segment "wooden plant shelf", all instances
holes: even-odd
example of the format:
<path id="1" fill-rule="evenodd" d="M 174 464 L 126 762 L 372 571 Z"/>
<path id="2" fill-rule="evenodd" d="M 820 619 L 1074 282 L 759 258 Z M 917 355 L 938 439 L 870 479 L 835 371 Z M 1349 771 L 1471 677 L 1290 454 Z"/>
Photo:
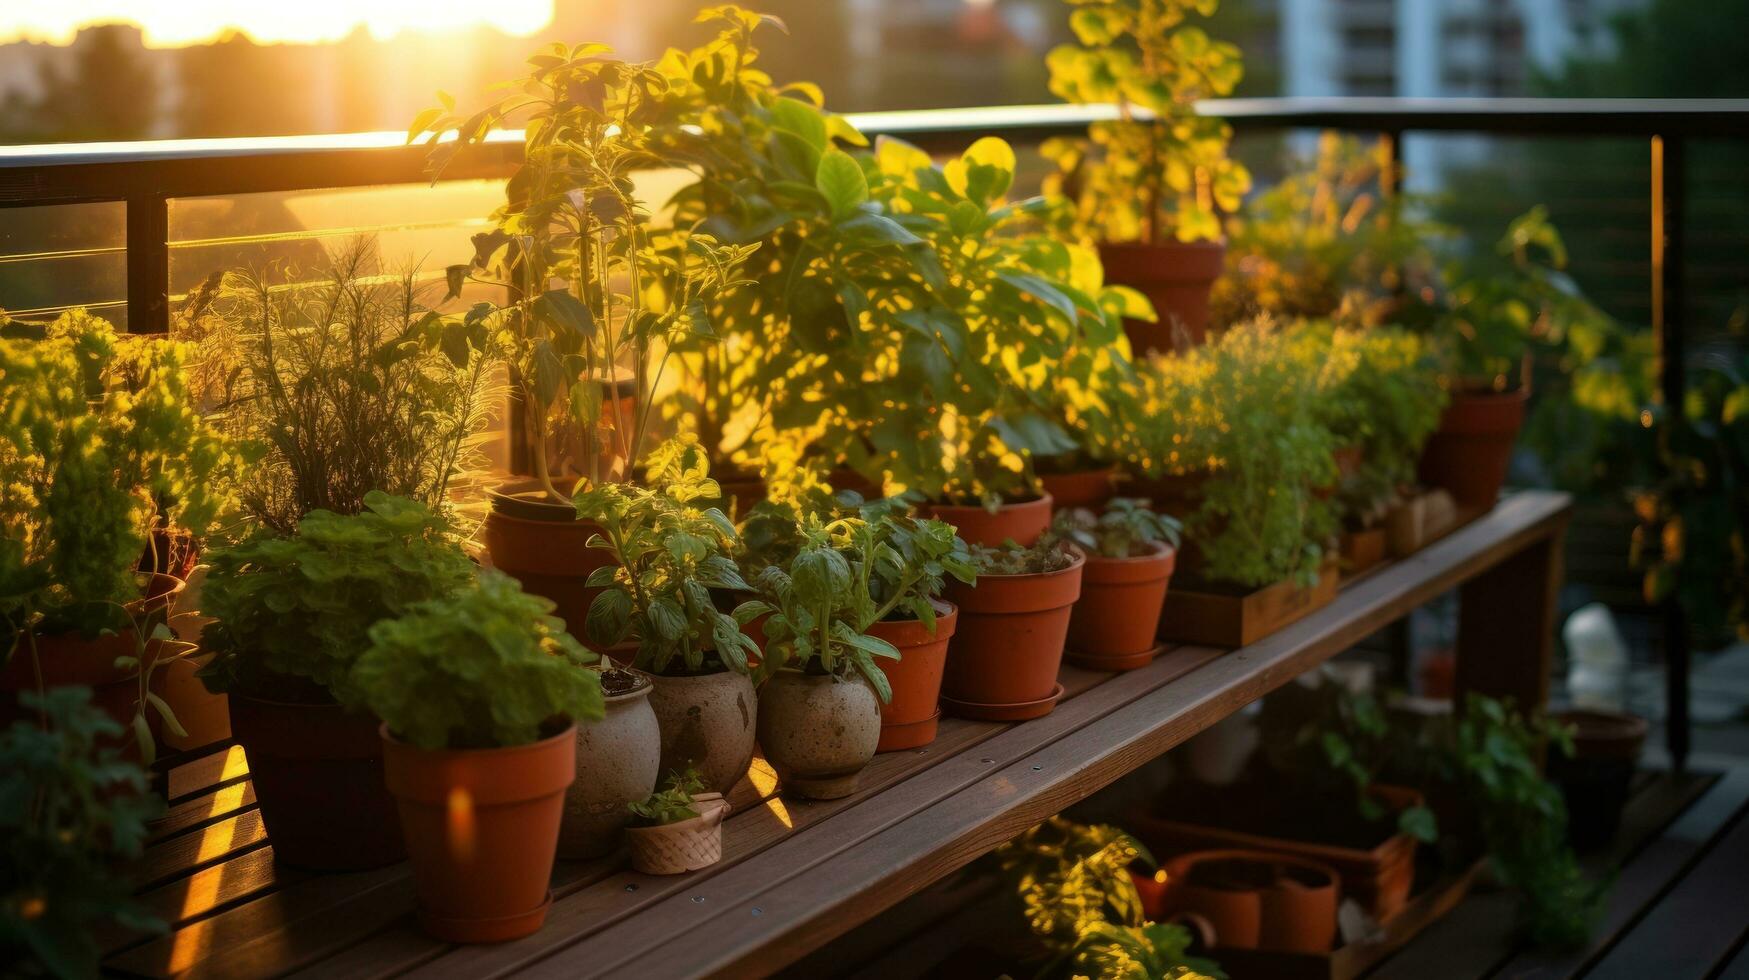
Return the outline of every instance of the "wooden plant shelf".
<path id="1" fill-rule="evenodd" d="M 881 754 L 865 772 L 859 793 L 835 802 L 807 802 L 780 797 L 772 771 L 759 758 L 730 796 L 736 810 L 725 824 L 725 857 L 719 866 L 665 879 L 630 872 L 619 855 L 591 862 L 561 862 L 552 880 L 555 899 L 545 928 L 527 939 L 493 946 L 457 947 L 430 940 L 415 925 L 406 864 L 358 874 L 320 875 L 278 867 L 255 810 L 242 753 L 235 749 L 171 773 L 172 814 L 145 856 L 141 900 L 172 926 L 164 936 L 106 936 L 106 970 L 134 976 L 497 977 L 764 975 L 777 971 L 1052 814 L 1089 795 L 1435 596 L 1461 587 L 1458 683 L 1468 688 L 1540 704 L 1546 691 L 1561 543 L 1571 504 L 1562 493 L 1526 492 L 1506 497 L 1495 509 L 1425 550 L 1348 584 L 1333 601 L 1260 641 L 1243 647 L 1178 646 L 1143 669 L 1115 675 L 1064 667 L 1065 696 L 1053 714 L 1027 723 L 999 724 L 943 718 L 938 740 L 926 748 Z"/>

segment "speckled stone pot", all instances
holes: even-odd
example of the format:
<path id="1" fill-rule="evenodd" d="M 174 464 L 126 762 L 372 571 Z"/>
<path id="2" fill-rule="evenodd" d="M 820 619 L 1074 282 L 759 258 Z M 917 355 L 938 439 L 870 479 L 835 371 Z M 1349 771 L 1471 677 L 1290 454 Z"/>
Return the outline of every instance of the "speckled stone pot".
<path id="1" fill-rule="evenodd" d="M 746 774 L 754 752 L 758 700 L 751 680 L 744 675 L 725 670 L 712 673 L 686 676 L 655 676 L 649 703 L 659 723 L 661 747 L 659 769 L 661 775 L 691 766 L 697 769 L 707 791 L 725 794 Z"/>
<path id="2" fill-rule="evenodd" d="M 837 799 L 855 792 L 858 776 L 874 755 L 880 736 L 881 722 L 879 697 L 861 676 L 851 680 L 784 669 L 768 680 L 760 690 L 759 739 L 766 758 L 777 772 L 784 790 L 811 799 Z"/>
<path id="3" fill-rule="evenodd" d="M 648 674 L 634 673 L 640 683 L 631 691 L 605 698 L 605 716 L 598 721 L 577 724 L 576 779 L 566 791 L 564 815 L 559 834 L 558 857 L 566 859 L 587 859 L 607 854 L 617 847 L 631 816 L 627 805 L 646 798 L 654 791 L 660 772 L 660 729 L 649 699 L 653 686 Z"/>

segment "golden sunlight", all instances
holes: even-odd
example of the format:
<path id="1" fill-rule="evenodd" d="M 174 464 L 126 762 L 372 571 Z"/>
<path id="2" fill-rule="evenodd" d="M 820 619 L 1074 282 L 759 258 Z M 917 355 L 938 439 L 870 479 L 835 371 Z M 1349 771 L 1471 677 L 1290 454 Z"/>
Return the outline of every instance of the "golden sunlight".
<path id="1" fill-rule="evenodd" d="M 175 47 L 209 41 L 235 29 L 259 43 L 285 42 L 311 43 L 339 41 L 361 26 L 380 41 L 407 30 L 446 32 L 487 26 L 518 37 L 532 34 L 552 22 L 555 0 L 495 0 L 483 4 L 473 0 L 312 0 L 292 4 L 256 0 L 62 0 L 58 3 L 29 5 L 0 16 L 0 44 L 21 39 L 67 45 L 81 27 L 120 22 L 139 25 L 149 48 Z"/>

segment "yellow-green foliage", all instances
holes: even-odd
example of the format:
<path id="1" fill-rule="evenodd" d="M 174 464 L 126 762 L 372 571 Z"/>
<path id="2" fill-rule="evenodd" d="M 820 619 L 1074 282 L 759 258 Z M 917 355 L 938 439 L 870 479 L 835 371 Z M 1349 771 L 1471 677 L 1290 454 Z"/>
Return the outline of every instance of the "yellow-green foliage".
<path id="1" fill-rule="evenodd" d="M 242 460 L 233 444 L 210 427 L 195 410 L 185 385 L 189 346 L 158 339 L 118 338 L 108 322 L 76 309 L 55 320 L 40 338 L 0 339 L 0 511 L 0 613 L 9 632 L 27 628 L 96 630 L 125 623 L 122 605 L 142 594 L 133 571 L 147 548 L 151 528 L 162 522 L 204 535 L 224 506 Z"/>
<path id="2" fill-rule="evenodd" d="M 1141 242 L 1214 240 L 1222 237 L 1218 212 L 1235 210 L 1250 187 L 1250 173 L 1227 155 L 1232 130 L 1224 121 L 1195 114 L 1196 100 L 1231 94 L 1243 73 L 1239 49 L 1231 43 L 1213 40 L 1189 19 L 1214 14 L 1218 0 L 1067 0 L 1074 8 L 1070 22 L 1080 44 L 1056 47 L 1047 57 L 1052 91 L 1072 104 L 1116 104 L 1123 118 L 1091 124 L 1087 139 L 1053 138 L 1041 150 L 1061 171 L 1047 180 L 1046 193 L 1062 204 L 1059 217 L 1065 232 L 1082 241 Z"/>

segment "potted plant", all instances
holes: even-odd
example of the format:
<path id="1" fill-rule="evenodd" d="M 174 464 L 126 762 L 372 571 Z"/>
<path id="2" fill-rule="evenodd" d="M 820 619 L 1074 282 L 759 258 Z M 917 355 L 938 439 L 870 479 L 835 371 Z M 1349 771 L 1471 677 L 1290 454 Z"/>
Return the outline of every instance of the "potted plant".
<path id="1" fill-rule="evenodd" d="M 1154 512 L 1143 499 L 1117 497 L 1099 516 L 1083 509 L 1060 512 L 1053 527 L 1058 536 L 1078 546 L 1087 555 L 1080 596 L 1072 610 L 1068 635 L 1068 658 L 1079 665 L 1102 670 L 1128 670 L 1147 665 L 1161 649 L 1156 637 L 1170 577 L 1175 566 L 1180 526 L 1174 518 Z"/>
<path id="2" fill-rule="evenodd" d="M 704 233 L 688 236 L 678 249 L 660 250 L 651 241 L 648 212 L 634 193 L 630 172 L 660 163 L 650 130 L 660 117 L 665 80 L 653 66 L 606 59 L 599 47 L 557 45 L 530 60 L 531 71 L 514 92 L 467 117 L 455 115 L 453 99 L 421 113 L 410 128 L 409 141 L 430 134 L 433 172 L 509 118 L 521 121 L 525 138 L 523 161 L 507 185 L 507 202 L 494 214 L 494 230 L 475 235 L 473 260 L 448 270 L 451 299 L 470 283 L 508 289 L 515 300 L 505 308 L 477 302 L 462 320 L 485 329 L 508 361 L 513 398 L 513 469 L 533 476 L 495 491 L 483 535 L 494 565 L 557 602 L 561 618 L 580 632 L 595 593 L 585 585 L 591 573 L 613 561 L 607 549 L 589 545 L 600 529 L 577 515 L 572 489 L 636 479 L 658 420 L 653 392 L 669 361 L 690 336 L 711 334 L 708 310 L 720 293 L 739 284 L 738 265 L 758 247 L 721 245 Z M 454 129 L 456 140 L 436 139 Z"/>
<path id="3" fill-rule="evenodd" d="M 1237 325 L 1209 343 L 1171 357 L 1157 357 L 1140 370 L 1144 406 L 1131 462 L 1157 510 L 1182 519 L 1188 543 L 1179 559 L 1180 585 L 1168 596 L 1162 639 L 1244 646 L 1334 597 L 1336 579 L 1328 548 L 1336 528 L 1333 506 L 1318 490 L 1336 484 L 1335 441 L 1319 415 L 1318 361 L 1270 320 Z"/>
<path id="4" fill-rule="evenodd" d="M 227 501 L 231 483 L 243 461 L 239 448 L 200 419 L 185 384 L 189 346 L 158 339 L 119 338 L 107 321 L 73 309 L 32 337 L 10 329 L 0 344 L 0 481 L 7 489 L 0 504 L 0 627 L 6 660 L 0 678 L 6 716 L 18 717 L 17 694 L 71 685 L 91 686 L 94 700 L 131 734 L 139 758 L 152 758 L 158 725 L 176 728 L 174 709 L 150 674 L 159 660 L 187 654 L 163 628 L 166 608 L 185 583 L 170 574 L 139 571 L 160 564 L 152 554 L 161 532 L 182 531 L 203 536 Z"/>
<path id="5" fill-rule="evenodd" d="M 1207 327 L 1209 291 L 1222 269 L 1224 250 L 1219 212 L 1236 210 L 1251 184 L 1247 169 L 1226 155 L 1232 131 L 1224 121 L 1196 113 L 1197 100 L 1231 94 L 1243 73 L 1238 47 L 1213 40 L 1189 18 L 1214 13 L 1214 0 L 1116 0 L 1094 3 L 1075 1 L 1070 23 L 1080 43 L 1056 47 L 1047 57 L 1052 91 L 1072 104 L 1117 106 L 1118 118 L 1091 123 L 1087 139 L 1052 138 L 1040 150 L 1060 171 L 1047 179 L 1045 193 L 1057 203 L 1057 225 L 1066 239 L 1098 243 L 1107 277 L 1144 293 L 1157 315 L 1156 323 L 1133 318 L 1125 324 L 1134 350 L 1144 354 L 1202 342 Z"/>
<path id="6" fill-rule="evenodd" d="M 627 831 L 632 867 L 641 873 L 661 875 L 678 874 L 705 868 L 720 861 L 722 854 L 722 824 L 732 807 L 719 793 L 705 792 L 697 773 L 689 769 L 672 773 L 662 789 L 628 806 L 634 824 Z"/>
<path id="7" fill-rule="evenodd" d="M 725 793 L 745 775 L 754 750 L 758 706 L 748 660 L 760 651 L 742 628 L 763 610 L 745 603 L 731 614 L 719 610 L 711 590 L 751 591 L 731 555 L 737 541 L 736 530 L 720 510 L 700 504 L 720 500 L 721 490 L 709 476 L 706 455 L 695 434 L 667 442 L 650 455 L 648 489 L 608 482 L 592 487 L 575 498 L 577 516 L 600 530 L 588 542 L 614 560 L 591 575 L 587 584 L 600 590 L 587 613 L 589 638 L 605 650 L 635 642 L 634 664 L 655 678 L 649 701 L 658 719 L 661 740 L 660 771 L 672 772 L 694 767 L 710 790 Z"/>
<path id="8" fill-rule="evenodd" d="M 558 856 L 567 861 L 600 857 L 616 848 L 631 817 L 627 805 L 647 798 L 656 786 L 660 769 L 662 746 L 660 722 L 650 702 L 654 684 L 649 674 L 615 664 L 609 657 L 602 657 L 600 676 L 604 699 L 604 716 L 599 720 L 577 722 L 576 778 L 566 792 L 565 810 L 558 843 Z"/>
<path id="9" fill-rule="evenodd" d="M 1548 777 L 1561 791 L 1568 815 L 1568 838 L 1576 851 L 1596 851 L 1609 845 L 1616 837 L 1649 727 L 1647 719 L 1623 712 L 1589 708 L 1572 708 L 1552 714 L 1551 721 L 1571 730 L 1572 754 L 1555 752 L 1547 758 Z"/>
<path id="10" fill-rule="evenodd" d="M 1073 605 L 1079 599 L 1086 556 L 1049 535 L 1027 549 L 1011 543 L 996 549 L 973 545 L 970 556 L 977 575 L 975 584 L 951 583 L 946 594 L 960 609 L 960 624 L 950 644 L 943 686 L 943 706 L 953 714 L 977 720 L 1013 721 L 1040 717 L 1051 712 L 1063 690 L 1057 680 Z"/>
<path id="11" fill-rule="evenodd" d="M 435 938 L 451 942 L 502 942 L 538 931 L 551 901 L 549 886 L 566 791 L 576 775 L 576 723 L 604 716 L 599 673 L 589 668 L 597 658 L 567 634 L 548 600 L 523 593 L 512 578 L 487 569 L 472 588 L 414 604 L 404 615 L 371 626 L 370 645 L 353 666 L 350 681 L 364 705 L 382 719 L 385 783 L 397 801 L 413 875 L 420 923 Z M 457 800 L 467 800 L 467 833 L 457 833 Z"/>
<path id="12" fill-rule="evenodd" d="M 369 645 L 369 631 L 376 623 L 405 614 L 414 604 L 447 596 L 472 584 L 476 571 L 447 522 L 422 503 L 374 491 L 364 496 L 362 512 L 346 516 L 323 510 L 310 511 L 287 537 L 263 530 L 236 545 L 211 551 L 204 593 L 206 613 L 215 619 L 203 636 L 212 658 L 199 674 L 210 689 L 228 697 L 233 732 L 248 756 L 251 777 L 276 861 L 294 867 L 321 870 L 354 870 L 394 863 L 404 856 L 399 820 L 383 784 L 383 751 L 376 718 L 365 709 L 351 669 Z"/>
<path id="13" fill-rule="evenodd" d="M 41 693 L 28 689 L 19 694 L 24 707 L 39 719 L 14 721 L 0 737 L 0 831 L 7 843 L 0 859 L 0 955 L 18 975 L 98 976 L 100 944 L 96 936 L 114 927 L 153 932 L 165 928 L 132 898 L 132 882 L 117 870 L 141 856 L 151 821 L 163 811 L 162 801 L 148 790 L 147 774 L 115 749 L 125 730 L 104 709 L 93 704 L 89 688 L 69 685 Z"/>

